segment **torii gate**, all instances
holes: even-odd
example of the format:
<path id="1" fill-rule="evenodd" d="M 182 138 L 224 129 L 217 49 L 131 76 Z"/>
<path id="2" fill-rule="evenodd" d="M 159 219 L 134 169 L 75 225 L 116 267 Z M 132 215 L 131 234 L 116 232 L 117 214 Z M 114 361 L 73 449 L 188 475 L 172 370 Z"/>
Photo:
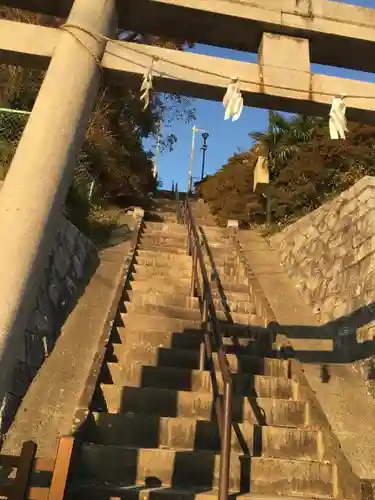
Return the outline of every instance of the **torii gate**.
<path id="1" fill-rule="evenodd" d="M 66 17 L 70 25 L 78 25 L 85 30 L 113 37 L 117 27 L 259 53 L 259 62 L 254 64 L 128 43 L 99 40 L 81 29 L 70 28 L 71 32 L 2 20 L 0 24 L 0 52 L 1 62 L 49 68 L 13 160 L 0 197 L 0 402 L 4 396 L 22 340 L 23 334 L 54 234 L 54 221 L 61 211 L 71 179 L 77 154 L 84 140 L 85 129 L 98 92 L 101 68 L 111 77 L 123 80 L 124 85 L 140 85 L 140 78 L 153 59 L 156 90 L 221 101 L 231 76 L 238 77 L 245 105 L 327 116 L 332 97 L 339 94 L 354 96 L 347 100 L 349 119 L 375 124 L 375 84 L 312 74 L 309 61 L 375 72 L 375 9 L 368 9 L 326 0 L 117 0 L 103 0 L 0 0 L 0 4 Z M 74 37 L 74 33 L 79 36 L 83 44 Z"/>

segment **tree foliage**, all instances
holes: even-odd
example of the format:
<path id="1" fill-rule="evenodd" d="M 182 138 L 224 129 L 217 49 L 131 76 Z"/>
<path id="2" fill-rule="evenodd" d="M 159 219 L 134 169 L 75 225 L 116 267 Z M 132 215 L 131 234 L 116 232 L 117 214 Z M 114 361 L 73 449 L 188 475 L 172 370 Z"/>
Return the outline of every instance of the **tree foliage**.
<path id="1" fill-rule="evenodd" d="M 197 194 L 209 202 L 213 214 L 218 217 L 219 222 L 225 224 L 228 219 L 233 218 L 239 220 L 243 225 L 254 219 L 259 212 L 262 212 L 262 200 L 249 188 L 253 186 L 253 171 L 256 159 L 256 153 L 252 151 L 236 154 L 229 159 L 227 164 L 213 175 L 205 177 L 202 181 L 196 184 L 196 190 Z"/>
<path id="2" fill-rule="evenodd" d="M 271 185 L 271 197 L 273 201 L 273 215 L 276 222 L 287 223 L 313 210 L 322 204 L 350 187 L 365 175 L 375 175 L 375 127 L 361 124 L 349 123 L 349 133 L 346 140 L 330 140 L 328 131 L 327 122 L 317 130 L 313 139 L 300 145 L 292 159 L 287 163 Z"/>
<path id="3" fill-rule="evenodd" d="M 198 194 L 210 203 L 214 211 L 223 222 L 230 218 L 237 218 L 243 223 L 253 222 L 256 215 L 263 211 L 262 223 L 265 219 L 265 200 L 263 196 L 253 193 L 253 180 L 252 176 L 257 156 L 265 156 L 269 159 L 270 173 L 270 181 L 269 194 L 271 202 L 272 221 L 280 227 L 294 221 L 350 187 L 364 175 L 375 175 L 375 127 L 361 124 L 349 123 L 349 133 L 346 140 L 330 140 L 327 120 L 297 115 L 288 118 L 271 110 L 269 114 L 269 123 L 266 131 L 249 133 L 254 140 L 254 145 L 250 151 L 235 155 L 214 175 L 206 178 L 197 188 Z"/>
<path id="4" fill-rule="evenodd" d="M 191 120 L 195 117 L 190 101 L 180 96 L 164 96 L 154 93 L 149 107 L 143 112 L 143 104 L 139 99 L 139 89 L 134 90 L 105 80 L 89 123 L 84 144 L 78 159 L 75 177 L 68 198 L 68 208 L 90 211 L 89 190 L 93 192 L 93 200 L 101 202 L 106 199 L 131 205 L 137 203 L 142 204 L 148 193 L 156 188 L 156 181 L 153 175 L 152 152 L 144 150 L 143 140 L 158 133 L 161 119 L 165 123 L 168 133 L 168 125 L 175 120 Z M 25 110 L 31 110 L 44 77 L 44 71 L 6 65 L 0 65 L 0 106 Z M 29 23 L 57 27 L 62 24 L 63 20 L 47 16 L 38 15 L 15 9 L 0 6 L 0 18 Z M 150 43 L 182 50 L 185 42 L 176 42 L 134 33 L 125 33 L 120 38 L 140 43 Z M 172 148 L 177 139 L 175 135 L 166 133 L 162 141 L 162 149 Z"/>

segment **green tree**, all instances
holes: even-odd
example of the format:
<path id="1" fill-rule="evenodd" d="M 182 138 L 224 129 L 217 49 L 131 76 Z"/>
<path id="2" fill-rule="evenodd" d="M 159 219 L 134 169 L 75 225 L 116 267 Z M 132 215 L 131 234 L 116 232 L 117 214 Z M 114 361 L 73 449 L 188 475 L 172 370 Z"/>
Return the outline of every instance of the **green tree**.
<path id="1" fill-rule="evenodd" d="M 268 129 L 264 132 L 255 131 L 248 135 L 255 141 L 255 150 L 259 156 L 263 156 L 268 157 L 271 180 L 278 176 L 283 168 L 298 151 L 300 145 L 305 143 L 312 139 L 323 124 L 323 120 L 318 118 L 300 115 L 293 116 L 289 119 L 281 114 L 277 112 L 270 110 L 268 116 Z"/>
<path id="2" fill-rule="evenodd" d="M 196 190 L 197 194 L 208 202 L 214 215 L 216 215 L 220 223 L 225 225 L 228 219 L 237 219 L 242 226 L 247 224 L 255 219 L 257 215 L 263 212 L 261 201 L 258 195 L 253 192 L 253 172 L 256 160 L 256 154 L 252 151 L 234 154 L 223 167 L 214 174 L 206 177 L 200 182 L 196 184 Z"/>
<path id="3" fill-rule="evenodd" d="M 85 214 L 89 213 L 91 200 L 86 194 L 94 187 L 92 200 L 101 202 L 106 199 L 129 204 L 140 203 L 147 198 L 147 192 L 155 190 L 156 182 L 152 174 L 152 153 L 143 149 L 143 138 L 158 134 L 158 124 L 162 118 L 167 126 L 177 119 L 189 121 L 194 118 L 194 111 L 189 100 L 179 96 L 162 96 L 155 93 L 147 110 L 143 111 L 143 105 L 139 99 L 139 89 L 133 90 L 123 86 L 105 82 L 90 120 L 84 144 L 79 156 L 75 175 L 67 201 L 70 215 L 78 208 Z M 43 80 L 44 72 L 36 69 L 27 69 L 3 64 L 0 68 L 0 106 L 27 110 L 31 109 Z M 48 26 L 58 27 L 62 24 L 62 20 L 51 17 L 32 14 L 16 9 L 0 7 L 0 17 L 12 20 Z M 121 38 L 140 43 L 151 43 L 181 50 L 185 47 L 185 42 L 176 42 L 134 33 L 121 34 Z M 177 139 L 173 134 L 167 132 L 162 142 L 162 149 L 172 148 Z M 5 157 L 3 144 L 1 156 Z M 7 162 L 10 155 L 6 154 Z"/>

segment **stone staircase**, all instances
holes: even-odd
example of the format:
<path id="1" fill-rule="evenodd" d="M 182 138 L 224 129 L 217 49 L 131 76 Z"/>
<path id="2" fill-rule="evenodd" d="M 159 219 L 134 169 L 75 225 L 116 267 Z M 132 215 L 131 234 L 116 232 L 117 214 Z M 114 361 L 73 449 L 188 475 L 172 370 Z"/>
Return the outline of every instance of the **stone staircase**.
<path id="1" fill-rule="evenodd" d="M 166 497 L 181 500 L 217 498 L 219 479 L 220 439 L 214 411 L 211 378 L 209 370 L 199 371 L 200 345 L 202 340 L 201 317 L 198 300 L 189 296 L 192 261 L 186 254 L 187 230 L 177 224 L 173 202 L 162 200 L 150 220 L 145 223 L 138 247 L 132 280 L 121 305 L 121 323 L 114 329 L 99 387 L 82 434 L 83 441 L 70 488 L 70 498 L 129 499 Z M 211 225 L 199 226 L 212 254 L 206 257 L 208 270 L 214 260 L 213 294 L 222 329 L 227 357 L 233 376 L 232 448 L 230 471 L 230 491 L 237 496 L 284 496 L 319 498 L 336 497 L 336 466 L 327 460 L 323 433 L 311 420 L 309 401 L 292 375 L 290 361 L 276 358 L 271 332 L 256 325 L 261 323 L 251 302 L 247 280 L 226 235 L 226 231 Z M 216 353 L 213 360 L 219 372 Z"/>

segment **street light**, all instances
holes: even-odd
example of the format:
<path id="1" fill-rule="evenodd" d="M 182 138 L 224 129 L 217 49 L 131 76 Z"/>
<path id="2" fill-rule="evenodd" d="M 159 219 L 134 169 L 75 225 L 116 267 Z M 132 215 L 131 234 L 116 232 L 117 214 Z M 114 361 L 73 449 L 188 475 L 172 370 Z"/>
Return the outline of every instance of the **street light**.
<path id="1" fill-rule="evenodd" d="M 196 132 L 208 133 L 207 132 L 207 131 L 203 129 L 201 129 L 193 125 L 192 130 L 192 141 L 191 148 L 190 161 L 188 179 L 188 193 L 189 195 L 192 191 L 192 176 L 193 164 L 195 148 L 195 136 Z"/>
<path id="2" fill-rule="evenodd" d="M 202 149 L 203 152 L 202 157 L 202 163 L 201 180 L 203 180 L 204 176 L 205 163 L 207 147 L 207 143 L 206 142 L 209 136 L 210 135 L 206 132 L 202 133 L 203 144 L 201 149 Z"/>

